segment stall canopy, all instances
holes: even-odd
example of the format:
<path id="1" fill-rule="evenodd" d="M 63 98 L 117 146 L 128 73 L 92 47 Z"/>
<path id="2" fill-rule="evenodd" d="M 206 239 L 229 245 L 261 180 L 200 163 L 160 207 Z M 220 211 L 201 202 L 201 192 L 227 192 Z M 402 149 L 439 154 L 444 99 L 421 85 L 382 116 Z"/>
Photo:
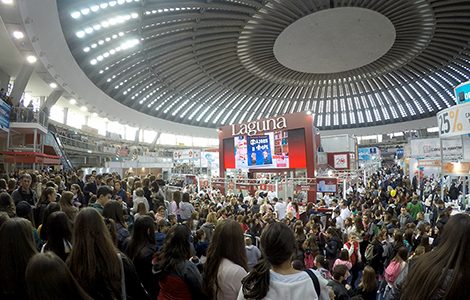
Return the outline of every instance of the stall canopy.
<path id="1" fill-rule="evenodd" d="M 5 151 L 1 153 L 3 153 L 4 157 L 4 162 L 13 163 L 21 163 L 32 164 L 34 163 L 48 165 L 60 165 L 60 157 L 58 156 L 52 155 L 33 152 L 21 152 Z"/>

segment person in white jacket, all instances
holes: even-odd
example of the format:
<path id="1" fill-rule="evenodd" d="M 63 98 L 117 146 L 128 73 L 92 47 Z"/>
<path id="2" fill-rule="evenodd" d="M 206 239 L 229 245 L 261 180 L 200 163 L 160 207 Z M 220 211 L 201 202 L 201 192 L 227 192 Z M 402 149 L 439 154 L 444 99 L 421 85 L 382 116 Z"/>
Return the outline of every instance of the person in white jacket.
<path id="1" fill-rule="evenodd" d="M 269 224 L 264 230 L 260 239 L 260 246 L 263 256 L 254 267 L 252 271 L 242 280 L 242 287 L 239 292 L 237 300 L 252 299 L 279 300 L 277 299 L 290 300 L 309 299 L 330 300 L 327 285 L 327 281 L 317 272 L 312 270 L 300 271 L 293 268 L 291 262 L 292 255 L 296 250 L 296 241 L 292 231 L 287 225 L 281 222 Z"/>
<path id="2" fill-rule="evenodd" d="M 133 206 L 131 210 L 134 213 L 138 212 L 137 211 L 138 204 L 142 202 L 145 205 L 147 213 L 149 210 L 149 205 L 147 200 L 144 196 L 144 191 L 142 188 L 138 188 L 135 190 L 135 194 L 136 196 L 133 200 Z"/>

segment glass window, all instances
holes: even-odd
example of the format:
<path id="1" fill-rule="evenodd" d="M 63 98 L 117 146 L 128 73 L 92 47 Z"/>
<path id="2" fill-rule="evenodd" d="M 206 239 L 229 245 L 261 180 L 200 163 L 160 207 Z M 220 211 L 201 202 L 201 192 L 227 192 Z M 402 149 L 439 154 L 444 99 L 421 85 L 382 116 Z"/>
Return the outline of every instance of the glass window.
<path id="1" fill-rule="evenodd" d="M 173 134 L 162 133 L 159 140 L 159 144 L 172 145 L 176 145 L 176 136 Z"/>

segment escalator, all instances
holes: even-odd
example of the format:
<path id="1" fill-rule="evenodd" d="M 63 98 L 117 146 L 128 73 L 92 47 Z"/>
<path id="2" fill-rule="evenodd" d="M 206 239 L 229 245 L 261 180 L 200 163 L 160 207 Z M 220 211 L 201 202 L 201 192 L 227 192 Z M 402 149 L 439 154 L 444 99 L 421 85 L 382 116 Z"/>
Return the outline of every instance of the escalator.
<path id="1" fill-rule="evenodd" d="M 73 166 L 67 156 L 64 150 L 63 149 L 62 144 L 60 140 L 55 134 L 52 130 L 49 130 L 47 135 L 46 138 L 46 144 L 52 147 L 58 156 L 60 156 L 61 162 L 62 165 L 65 170 L 73 169 Z"/>

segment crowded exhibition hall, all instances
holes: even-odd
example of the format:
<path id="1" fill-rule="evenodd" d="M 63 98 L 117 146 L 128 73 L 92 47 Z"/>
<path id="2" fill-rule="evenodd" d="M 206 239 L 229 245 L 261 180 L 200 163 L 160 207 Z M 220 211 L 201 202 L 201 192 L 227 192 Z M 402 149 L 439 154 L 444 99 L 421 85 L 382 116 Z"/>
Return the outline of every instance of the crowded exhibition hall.
<path id="1" fill-rule="evenodd" d="M 306 300 L 468 300 L 470 275 L 470 1 L 416 0 L 53 0 L 0 0 L 0 300 Z"/>

